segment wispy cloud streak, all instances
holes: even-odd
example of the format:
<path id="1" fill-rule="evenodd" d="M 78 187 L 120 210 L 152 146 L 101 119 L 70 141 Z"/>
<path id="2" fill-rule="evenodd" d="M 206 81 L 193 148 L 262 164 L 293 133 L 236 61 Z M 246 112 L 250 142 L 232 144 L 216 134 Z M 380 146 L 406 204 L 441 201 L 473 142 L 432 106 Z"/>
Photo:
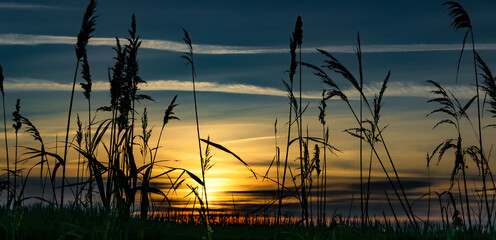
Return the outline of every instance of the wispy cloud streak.
<path id="1" fill-rule="evenodd" d="M 391 45 L 366 45 L 362 46 L 362 51 L 368 53 L 414 52 L 458 51 L 461 49 L 461 44 L 393 44 Z M 288 53 L 288 48 L 268 47 L 259 47 L 237 46 L 194 44 L 195 53 L 200 54 L 275 54 Z M 66 44 L 73 45 L 76 41 L 76 37 L 64 36 L 40 35 L 19 34 L 0 34 L 0 45 L 30 45 L 53 44 Z M 164 40 L 155 40 L 143 39 L 142 48 L 157 50 L 177 52 L 183 52 L 187 50 L 184 44 L 180 42 Z M 301 49 L 305 53 L 316 52 L 315 49 L 319 48 L 334 53 L 354 53 L 355 46 L 351 45 L 339 45 L 337 46 L 319 46 Z M 89 44 L 95 46 L 115 46 L 115 38 L 102 38 L 95 37 L 90 40 Z M 496 43 L 477 44 L 478 51 L 489 50 L 496 50 Z"/>
<path id="2" fill-rule="evenodd" d="M 15 9 L 22 10 L 53 10 L 62 9 L 62 8 L 54 6 L 44 5 L 33 4 L 17 3 L 0 3 L 0 9 L 15 10 Z"/>
<path id="3" fill-rule="evenodd" d="M 240 94 L 245 94 L 275 96 L 287 97 L 287 93 L 281 89 L 247 84 L 229 83 L 201 82 L 197 82 L 196 87 L 197 91 L 204 92 L 214 92 Z M 17 79 L 7 78 L 4 84 L 6 91 L 69 91 L 73 88 L 71 84 L 65 84 L 44 80 L 28 78 L 19 78 Z M 386 91 L 385 96 L 406 97 L 419 97 L 430 98 L 434 96 L 429 92 L 435 89 L 428 85 L 423 85 L 415 83 L 411 83 L 391 82 Z M 183 81 L 173 80 L 149 80 L 141 89 L 145 91 L 192 91 L 192 83 Z M 475 93 L 473 86 L 465 85 L 448 85 L 444 87 L 453 93 L 458 99 L 468 99 L 473 97 Z M 364 85 L 364 92 L 366 96 L 372 97 L 380 91 L 381 83 L 376 82 Z M 93 91 L 109 91 L 109 86 L 108 82 L 100 81 L 93 81 Z M 303 92 L 303 98 L 310 99 L 321 99 L 321 91 Z M 350 88 L 343 91 L 350 99 L 358 99 L 358 95 L 356 90 Z"/>

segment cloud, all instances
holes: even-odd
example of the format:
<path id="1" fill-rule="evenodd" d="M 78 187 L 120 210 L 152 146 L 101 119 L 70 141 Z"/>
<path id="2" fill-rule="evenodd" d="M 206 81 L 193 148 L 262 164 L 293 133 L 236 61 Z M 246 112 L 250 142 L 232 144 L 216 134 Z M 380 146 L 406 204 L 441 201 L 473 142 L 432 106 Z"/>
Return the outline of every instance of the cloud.
<path id="1" fill-rule="evenodd" d="M 395 44 L 391 45 L 363 45 L 361 50 L 365 53 L 413 52 L 455 51 L 461 50 L 461 44 Z M 270 47 L 257 47 L 239 46 L 217 45 L 193 44 L 194 51 L 198 54 L 284 54 L 290 51 L 286 48 Z M 0 34 L 0 45 L 29 45 L 52 44 L 67 44 L 72 45 L 76 43 L 76 37 L 66 36 L 38 35 L 22 34 Z M 165 51 L 180 52 L 185 52 L 187 49 L 184 43 L 180 42 L 164 40 L 157 40 L 143 39 L 142 48 Z M 355 46 L 351 45 L 340 45 L 338 46 L 320 46 L 304 48 L 301 50 L 308 53 L 315 52 L 316 47 L 334 53 L 354 53 Z M 108 38 L 94 37 L 90 39 L 89 44 L 95 46 L 115 46 L 115 38 Z M 487 50 L 496 50 L 496 44 L 493 43 L 477 44 L 478 51 Z"/>
<path id="2" fill-rule="evenodd" d="M 385 92 L 385 96 L 396 96 L 415 97 L 419 97 L 430 98 L 434 96 L 431 91 L 436 89 L 430 85 L 421 85 L 416 83 L 406 82 L 408 83 L 396 82 L 390 82 Z M 451 91 L 458 99 L 469 99 L 475 96 L 475 89 L 473 86 L 465 85 L 446 85 L 442 86 L 447 90 Z M 374 94 L 378 94 L 383 84 L 379 82 L 374 82 L 370 84 L 364 85 L 363 89 L 366 96 L 374 96 Z M 348 89 L 343 91 L 347 96 L 351 96 L 351 98 L 357 98 L 356 90 L 352 89 Z"/>
<path id="3" fill-rule="evenodd" d="M 52 6 L 46 5 L 30 4 L 18 3 L 0 3 L 0 9 L 15 10 L 15 9 L 20 10 L 28 10 L 26 9 L 33 10 L 51 10 L 62 9 L 59 7 Z"/>
<path id="4" fill-rule="evenodd" d="M 287 93 L 280 89 L 247 84 L 233 83 L 196 82 L 196 90 L 202 92 L 215 92 L 241 94 L 248 94 L 286 97 Z M 7 78 L 3 85 L 7 91 L 70 91 L 73 86 L 69 83 L 59 83 L 51 81 L 29 78 Z M 415 83 L 409 83 L 393 82 L 389 84 L 384 96 L 411 97 L 418 97 L 429 98 L 434 96 L 429 92 L 435 89 L 429 85 L 422 85 Z M 192 91 L 192 83 L 183 81 L 173 80 L 149 80 L 146 85 L 142 85 L 141 89 L 145 91 Z M 450 91 L 459 99 L 471 99 L 475 94 L 473 86 L 465 85 L 448 85 L 444 88 Z M 364 92 L 366 96 L 373 96 L 379 92 L 382 84 L 378 82 L 374 82 L 364 86 Z M 93 81 L 92 91 L 105 91 L 109 90 L 109 82 Z M 303 92 L 303 98 L 310 99 L 321 99 L 321 91 Z M 342 91 L 347 95 L 349 99 L 356 99 L 359 97 L 355 89 L 349 88 Z M 75 90 L 82 91 L 78 86 Z"/>
<path id="5" fill-rule="evenodd" d="M 221 144 L 241 143 L 252 141 L 264 140 L 269 139 L 274 139 L 274 136 L 263 136 L 259 137 L 245 138 L 233 140 L 227 141 L 222 142 Z"/>

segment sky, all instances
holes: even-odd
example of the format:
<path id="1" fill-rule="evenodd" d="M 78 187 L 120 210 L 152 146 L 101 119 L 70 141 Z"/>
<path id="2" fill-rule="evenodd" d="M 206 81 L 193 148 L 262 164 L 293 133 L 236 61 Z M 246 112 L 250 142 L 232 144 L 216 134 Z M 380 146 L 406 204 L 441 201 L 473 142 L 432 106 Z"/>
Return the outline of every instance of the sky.
<path id="1" fill-rule="evenodd" d="M 442 115 L 425 116 L 437 105 L 427 103 L 433 89 L 426 81 L 435 80 L 447 88 L 464 103 L 474 96 L 473 63 L 468 52 L 462 57 L 459 79 L 455 81 L 457 63 L 464 32 L 453 29 L 447 10 L 439 1 L 123 1 L 99 1 L 96 10 L 98 16 L 96 28 L 88 47 L 88 58 L 94 83 L 92 99 L 93 110 L 109 104 L 107 71 L 113 64 L 115 37 L 126 38 L 132 14 L 136 15 L 138 33 L 143 41 L 139 54 L 140 76 L 148 83 L 140 89 L 157 101 L 138 103 L 138 115 L 146 106 L 153 131 L 152 142 L 156 142 L 164 111 L 173 97 L 178 96 L 176 114 L 181 120 L 172 122 L 166 127 L 158 158 L 169 161 L 166 165 L 186 168 L 198 174 L 199 169 L 190 66 L 180 57 L 187 49 L 183 41 L 183 28 L 188 31 L 194 45 L 201 135 L 225 146 L 245 160 L 257 173 L 264 174 L 275 154 L 274 121 L 278 120 L 277 143 L 284 150 L 287 131 L 288 101 L 282 80 L 288 80 L 289 42 L 297 16 L 301 16 L 303 23 L 302 60 L 317 65 L 323 65 L 325 58 L 315 50 L 323 49 L 333 54 L 356 75 L 358 67 L 355 52 L 358 32 L 362 43 L 365 93 L 370 99 L 378 92 L 387 72 L 391 71 L 390 82 L 385 94 L 381 126 L 387 126 L 384 135 L 399 173 L 404 179 L 408 194 L 414 199 L 427 192 L 426 153 L 431 152 L 443 139 L 456 137 L 449 127 L 432 128 Z M 21 99 L 21 113 L 35 124 L 46 141 L 55 149 L 56 139 L 64 136 L 75 60 L 74 47 L 87 1 L 0 1 L 0 62 L 4 70 L 7 113 L 13 112 L 16 99 Z M 331 144 L 342 151 L 328 157 L 329 209 L 349 209 L 351 196 L 358 194 L 358 140 L 342 131 L 357 125 L 343 102 L 332 100 L 328 103 L 327 119 Z M 215 166 L 207 175 L 210 199 L 219 208 L 228 208 L 234 199 L 249 210 L 272 200 L 276 186 L 270 182 L 255 178 L 234 158 L 213 149 Z M 496 65 L 496 49 L 494 12 L 496 1 L 460 1 L 471 16 L 477 50 L 491 68 Z M 310 136 L 321 136 L 317 105 L 325 85 L 308 70 L 303 69 L 303 102 L 309 106 L 303 118 Z M 384 190 L 391 191 L 377 162 L 372 163 L 374 210 L 378 216 L 387 206 L 383 194 Z M 430 168 L 434 190 L 441 192 L 446 190 L 453 161 L 448 157 Z M 87 120 L 87 105 L 81 91 L 77 89 L 73 111 Z M 354 107 L 358 96 L 348 84 L 336 75 L 332 75 L 350 97 Z M 461 129 L 468 143 L 474 144 L 475 135 L 466 121 Z M 489 150 L 495 135 L 494 129 L 486 128 L 483 133 Z M 19 141 L 24 145 L 36 144 L 28 134 L 22 133 Z M 469 163 L 470 179 L 477 183 L 476 165 Z M 290 165 L 296 168 L 296 148 L 290 151 Z M 486 125 L 494 121 L 487 112 L 482 122 Z M 424 199 L 417 206 L 423 216 L 426 205 Z M 286 212 L 296 208 L 296 202 L 288 201 Z M 11 144 L 15 136 L 12 129 L 7 129 Z M 109 116 L 97 111 L 96 118 L 100 120 Z M 475 120 L 475 108 L 471 107 L 469 114 Z M 183 199 L 184 192 L 177 192 L 177 199 Z M 166 179 L 155 184 L 167 186 Z M 70 174 L 74 175 L 75 167 L 73 163 Z M 352 207 L 353 213 L 358 209 L 356 203 Z M 72 153 L 72 163 L 78 156 Z M 0 163 L 6 162 L 2 153 Z M 275 177 L 273 168 L 268 174 Z"/>

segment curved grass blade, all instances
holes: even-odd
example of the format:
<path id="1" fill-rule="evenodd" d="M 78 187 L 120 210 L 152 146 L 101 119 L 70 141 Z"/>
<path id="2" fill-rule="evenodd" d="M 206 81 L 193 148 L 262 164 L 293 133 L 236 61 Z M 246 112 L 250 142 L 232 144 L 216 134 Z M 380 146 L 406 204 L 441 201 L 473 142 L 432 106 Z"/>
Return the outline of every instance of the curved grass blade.
<path id="1" fill-rule="evenodd" d="M 237 155 L 228 149 L 221 145 L 204 139 L 199 139 L 202 141 L 218 149 L 230 154 L 240 161 L 250 172 L 254 175 L 255 179 L 258 179 L 255 172 L 252 169 L 248 164 Z"/>

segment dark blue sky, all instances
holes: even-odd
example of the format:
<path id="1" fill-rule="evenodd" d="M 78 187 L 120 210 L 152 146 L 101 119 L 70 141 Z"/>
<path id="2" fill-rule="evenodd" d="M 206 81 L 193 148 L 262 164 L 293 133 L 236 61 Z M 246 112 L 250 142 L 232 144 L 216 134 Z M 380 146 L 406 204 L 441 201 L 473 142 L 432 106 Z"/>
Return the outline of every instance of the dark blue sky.
<path id="1" fill-rule="evenodd" d="M 384 47 L 391 45 L 440 44 L 460 44 L 464 33 L 453 29 L 446 8 L 441 5 L 442 1 L 375 1 L 371 2 L 355 1 L 304 1 L 218 1 L 214 2 L 196 1 L 100 1 L 97 8 L 98 20 L 94 36 L 103 38 L 126 37 L 132 12 L 136 14 L 139 33 L 143 39 L 164 40 L 182 43 L 183 34 L 181 28 L 186 28 L 190 33 L 193 43 L 226 46 L 239 46 L 283 49 L 287 48 L 296 17 L 301 14 L 304 25 L 303 47 L 310 49 L 328 46 L 355 46 L 356 34 L 360 32 L 364 51 L 370 45 L 380 45 Z M 63 36 L 75 36 L 78 32 L 86 1 L 18 1 L 14 2 L 0 2 L 0 21 L 4 23 L 0 27 L 0 34 L 21 34 Z M 244 83 L 258 86 L 283 88 L 279 81 L 287 76 L 283 73 L 288 67 L 289 56 L 285 51 L 273 54 L 202 55 L 197 57 L 200 80 L 221 83 Z M 417 82 L 432 79 L 442 82 L 447 81 L 456 62 L 457 51 L 431 51 L 418 53 L 377 53 L 364 55 L 366 73 L 371 81 L 381 81 L 387 70 L 392 69 L 392 80 L 397 81 Z M 0 44 L 0 60 L 11 78 L 31 78 L 63 82 L 72 70 L 73 61 L 73 47 L 67 44 L 61 45 L 14 46 Z M 144 80 L 172 79 L 177 80 L 187 80 L 188 76 L 178 52 L 144 50 L 139 54 Z M 472 18 L 477 43 L 494 43 L 494 25 L 491 16 L 496 6 L 494 2 L 467 2 L 462 2 Z M 92 70 L 95 80 L 105 81 L 107 67 L 112 65 L 113 52 L 109 46 L 89 48 Z M 323 59 L 318 53 L 307 53 L 304 60 L 319 65 Z M 353 54 L 336 55 L 353 67 L 356 59 Z M 491 55 L 482 53 L 488 62 L 492 62 Z M 319 85 L 310 84 L 308 89 L 317 90 Z M 55 65 L 59 71 L 53 71 Z"/>

